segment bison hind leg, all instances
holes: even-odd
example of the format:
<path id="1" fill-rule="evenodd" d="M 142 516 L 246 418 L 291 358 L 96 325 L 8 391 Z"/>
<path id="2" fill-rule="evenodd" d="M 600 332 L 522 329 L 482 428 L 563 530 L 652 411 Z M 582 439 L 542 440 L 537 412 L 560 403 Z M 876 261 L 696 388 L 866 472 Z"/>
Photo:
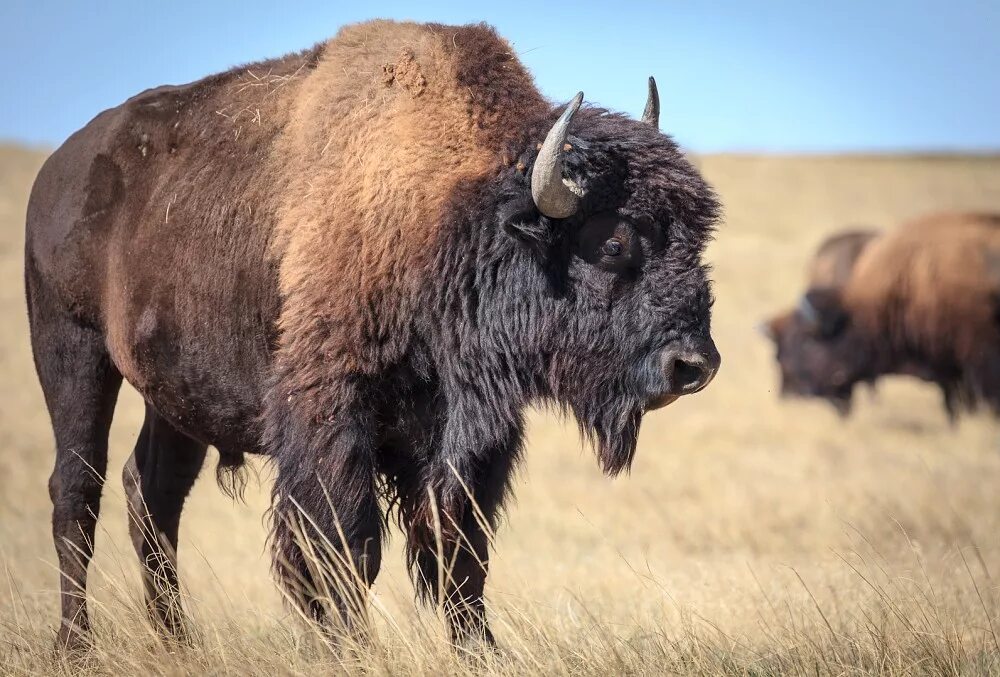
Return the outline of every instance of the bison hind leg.
<path id="1" fill-rule="evenodd" d="M 123 480 L 128 500 L 130 536 L 141 564 L 147 608 L 150 618 L 156 627 L 171 637 L 180 638 L 185 635 L 177 570 L 177 552 L 179 524 L 183 504 L 202 467 L 207 447 L 181 433 L 147 405 L 144 424 L 134 450 L 123 470 Z"/>
<path id="2" fill-rule="evenodd" d="M 94 539 L 107 463 L 108 436 L 122 377 L 109 357 L 103 337 L 98 330 L 79 321 L 65 312 L 38 275 L 29 258 L 26 279 L 32 350 L 54 433 L 56 450 L 55 466 L 49 481 L 49 493 L 53 505 L 52 532 L 59 564 L 61 596 L 61 621 L 57 639 L 60 647 L 71 650 L 86 648 L 89 644 L 90 628 L 86 599 L 88 566 L 94 551 Z"/>

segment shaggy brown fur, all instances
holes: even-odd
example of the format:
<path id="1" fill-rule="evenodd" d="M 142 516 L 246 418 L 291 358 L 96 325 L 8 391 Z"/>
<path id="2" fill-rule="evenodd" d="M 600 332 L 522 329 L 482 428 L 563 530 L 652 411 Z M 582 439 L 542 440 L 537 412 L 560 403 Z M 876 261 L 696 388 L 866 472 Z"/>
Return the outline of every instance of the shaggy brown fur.
<path id="1" fill-rule="evenodd" d="M 539 120 L 550 111 L 507 43 L 484 26 L 452 27 L 378 22 L 347 27 L 331 42 L 292 107 L 288 129 L 275 150 L 275 161 L 287 175 L 277 226 L 283 308 L 281 320 L 282 352 L 297 362 L 295 381 L 287 385 L 301 397 L 312 398 L 319 381 L 358 371 L 374 373 L 399 358 L 406 347 L 412 308 L 397 305 L 412 302 L 431 262 L 446 206 L 459 186 L 511 163 L 510 145 L 530 122 Z M 300 361 L 303 354 L 322 356 L 322 362 L 306 369 Z M 393 336 L 392 346 L 370 340 L 379 336 Z M 309 405 L 328 412 L 320 400 Z"/>
<path id="2" fill-rule="evenodd" d="M 522 132 L 526 121 L 539 120 L 550 111 L 509 46 L 485 26 L 445 27 L 378 21 L 345 28 L 330 44 L 292 106 L 289 127 L 275 150 L 274 162 L 284 169 L 283 205 L 278 214 L 276 252 L 281 261 L 280 278 L 283 303 L 279 360 L 291 359 L 296 369 L 283 386 L 303 404 L 304 415 L 331 415 L 330 401 L 322 389 L 352 373 L 377 373 L 400 358 L 407 348 L 414 301 L 435 253 L 444 211 L 459 186 L 512 162 L 508 147 Z M 302 364 L 305 355 L 316 356 L 317 364 Z"/>
<path id="3" fill-rule="evenodd" d="M 379 374 L 401 360 L 410 348 L 413 319 L 439 248 L 441 226 L 459 188 L 514 162 L 512 143 L 522 138 L 526 124 L 539 123 L 551 111 L 508 44 L 485 26 L 447 27 L 377 21 L 345 28 L 330 42 L 292 107 L 289 126 L 275 149 L 274 160 L 288 172 L 276 228 L 275 252 L 280 259 L 280 284 L 283 301 L 274 388 L 280 397 L 267 400 L 305 422 L 340 422 L 359 399 L 358 376 Z M 434 522 L 426 490 L 401 504 L 412 530 L 411 545 L 429 546 L 434 537 L 427 530 Z M 442 496 L 440 527 L 450 533 L 459 527 L 461 509 Z M 331 469 L 329 476 L 357 474 L 370 487 L 375 458 L 349 470 Z M 277 530 L 277 550 L 294 551 L 289 530 Z M 365 538 L 380 540 L 375 530 Z"/>

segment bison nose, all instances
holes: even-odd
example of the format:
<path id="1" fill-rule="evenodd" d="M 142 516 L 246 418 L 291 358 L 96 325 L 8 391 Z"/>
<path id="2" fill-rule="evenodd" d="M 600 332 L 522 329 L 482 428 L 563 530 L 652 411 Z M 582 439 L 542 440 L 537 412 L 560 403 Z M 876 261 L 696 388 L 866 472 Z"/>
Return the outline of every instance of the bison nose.
<path id="1" fill-rule="evenodd" d="M 695 393 L 701 390 L 709 384 L 719 369 L 721 358 L 713 342 L 710 340 L 695 349 L 682 346 L 668 346 L 662 357 L 664 370 L 669 386 L 668 393 L 677 396 Z"/>

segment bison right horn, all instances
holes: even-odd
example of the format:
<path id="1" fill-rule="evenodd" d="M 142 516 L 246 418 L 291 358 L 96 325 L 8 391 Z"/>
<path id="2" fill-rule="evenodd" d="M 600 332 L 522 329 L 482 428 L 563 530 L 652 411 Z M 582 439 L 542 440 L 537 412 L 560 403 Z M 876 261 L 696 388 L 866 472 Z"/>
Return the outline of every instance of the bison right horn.
<path id="1" fill-rule="evenodd" d="M 654 78 L 651 75 L 648 79 L 648 95 L 646 105 L 642 117 L 642 121 L 653 126 L 654 128 L 658 129 L 658 125 L 660 110 L 660 105 L 656 83 Z"/>
<path id="2" fill-rule="evenodd" d="M 531 179 L 531 188 L 533 201 L 540 212 L 550 218 L 560 219 L 570 217 L 577 211 L 583 191 L 576 183 L 563 177 L 562 153 L 571 120 L 580 107 L 583 99 L 583 92 L 579 92 L 567 106 L 565 110 L 547 134 L 533 167 Z"/>

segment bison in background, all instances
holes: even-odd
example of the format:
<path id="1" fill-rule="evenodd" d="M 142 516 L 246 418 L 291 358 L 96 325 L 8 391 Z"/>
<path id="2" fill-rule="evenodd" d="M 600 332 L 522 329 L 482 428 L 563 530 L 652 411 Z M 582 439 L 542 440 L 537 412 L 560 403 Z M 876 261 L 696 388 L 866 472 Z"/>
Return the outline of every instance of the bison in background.
<path id="1" fill-rule="evenodd" d="M 849 412 L 854 385 L 891 374 L 911 375 L 939 385 L 950 420 L 984 402 L 995 411 L 1000 407 L 1000 240 L 1000 216 L 980 214 L 940 214 L 917 220 L 867 242 L 845 280 L 826 286 L 813 285 L 804 295 L 797 310 L 770 320 L 766 329 L 777 345 L 777 358 L 781 368 L 783 394 L 819 397 L 831 402 L 843 415 Z"/>
<path id="2" fill-rule="evenodd" d="M 276 464 L 271 534 L 276 577 L 305 616 L 358 629 L 355 605 L 379 571 L 389 507 L 395 507 L 407 535 L 409 564 L 421 595 L 442 604 L 455 642 L 493 642 L 483 607 L 490 538 L 523 447 L 524 409 L 533 402 L 550 402 L 572 413 L 594 444 L 604 472 L 614 475 L 630 466 L 643 413 L 707 386 L 721 361 L 710 336 L 711 287 L 701 256 L 720 212 L 715 195 L 668 135 L 660 133 L 654 85 L 642 121 L 581 104 L 582 92 L 567 106 L 553 106 L 541 96 L 510 45 L 483 24 L 462 27 L 377 21 L 344 28 L 335 38 L 303 52 L 221 73 L 189 85 L 151 89 L 98 116 L 51 155 L 37 177 L 28 207 L 25 272 L 34 359 L 55 433 L 56 459 L 49 486 L 54 507 L 52 527 L 62 576 L 60 643 L 76 647 L 87 643 L 86 583 L 107 460 L 108 431 L 121 381 L 125 378 L 146 399 L 146 420 L 125 470 L 132 538 L 144 569 L 149 615 L 168 633 L 183 632 L 175 565 L 181 507 L 203 464 L 208 444 L 218 448 L 222 472 L 240 467 L 245 453 L 265 454 Z"/>

